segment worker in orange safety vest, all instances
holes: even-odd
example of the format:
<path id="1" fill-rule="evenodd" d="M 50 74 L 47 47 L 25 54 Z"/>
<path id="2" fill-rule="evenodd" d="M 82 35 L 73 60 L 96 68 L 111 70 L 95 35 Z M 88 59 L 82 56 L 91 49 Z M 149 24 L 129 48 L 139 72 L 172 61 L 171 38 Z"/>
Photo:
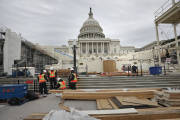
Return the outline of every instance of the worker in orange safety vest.
<path id="1" fill-rule="evenodd" d="M 59 89 L 64 90 L 66 87 L 66 83 L 62 78 L 58 78 L 57 81 L 57 89 Z"/>
<path id="2" fill-rule="evenodd" d="M 50 67 L 50 71 L 49 71 L 48 75 L 50 82 L 50 87 L 51 89 L 55 89 L 56 88 L 57 80 L 56 81 L 57 74 L 53 67 Z"/>
<path id="3" fill-rule="evenodd" d="M 76 88 L 76 84 L 78 80 L 77 77 L 76 73 L 75 73 L 73 68 L 69 69 L 71 70 L 71 72 L 68 79 L 69 79 L 69 88 L 73 90 L 77 89 Z"/>
<path id="4" fill-rule="evenodd" d="M 39 91 L 42 96 L 43 94 L 46 95 L 47 93 L 47 88 L 46 83 L 47 79 L 46 74 L 46 70 L 42 70 L 40 74 L 38 75 L 39 87 Z"/>

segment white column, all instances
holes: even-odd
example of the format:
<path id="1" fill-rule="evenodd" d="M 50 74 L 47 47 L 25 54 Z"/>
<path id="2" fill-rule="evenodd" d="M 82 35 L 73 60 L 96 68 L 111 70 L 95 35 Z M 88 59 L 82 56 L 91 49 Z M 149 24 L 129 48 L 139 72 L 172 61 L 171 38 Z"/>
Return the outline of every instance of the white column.
<path id="1" fill-rule="evenodd" d="M 82 43 L 80 43 L 80 45 L 81 51 L 80 52 L 82 56 Z"/>
<path id="2" fill-rule="evenodd" d="M 104 41 L 103 43 L 103 55 L 104 53 Z"/>
<path id="3" fill-rule="evenodd" d="M 174 32 L 176 44 L 176 48 L 177 58 L 178 65 L 180 65 L 180 59 L 179 52 L 180 54 L 179 50 L 179 47 L 178 42 L 177 33 L 176 26 L 177 24 L 172 25 L 174 26 Z"/>
<path id="4" fill-rule="evenodd" d="M 79 48 L 80 46 L 79 51 L 81 57 L 81 42 L 79 42 Z"/>
<path id="5" fill-rule="evenodd" d="M 101 55 L 102 53 L 102 41 L 101 43 Z"/>
<path id="6" fill-rule="evenodd" d="M 89 41 L 88 43 L 88 55 L 89 53 Z"/>
<path id="7" fill-rule="evenodd" d="M 108 53 L 110 56 L 110 43 L 108 43 Z M 116 51 L 117 51 L 117 50 L 116 49 Z"/>
<path id="8" fill-rule="evenodd" d="M 93 46 L 93 41 L 92 44 L 92 55 L 94 53 Z"/>
<path id="9" fill-rule="evenodd" d="M 97 41 L 97 54 L 100 52 L 98 51 L 99 49 L 98 43 Z"/>
<path id="10" fill-rule="evenodd" d="M 159 36 L 158 29 L 158 24 L 156 22 L 156 36 L 158 49 L 158 55 L 159 61 L 159 65 L 161 65 L 161 61 L 160 48 Z"/>
<path id="11" fill-rule="evenodd" d="M 86 56 L 87 54 L 87 41 L 86 43 Z"/>

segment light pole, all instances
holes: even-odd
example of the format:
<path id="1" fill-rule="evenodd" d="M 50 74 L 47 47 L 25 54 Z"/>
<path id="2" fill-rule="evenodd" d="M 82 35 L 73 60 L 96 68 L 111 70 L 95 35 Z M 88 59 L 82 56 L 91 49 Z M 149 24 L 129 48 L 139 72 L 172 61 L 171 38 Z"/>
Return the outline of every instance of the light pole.
<path id="1" fill-rule="evenodd" d="M 77 75 L 77 73 L 76 60 L 76 41 L 74 39 L 73 44 L 73 53 L 74 57 L 73 58 L 74 67 L 74 71 Z"/>

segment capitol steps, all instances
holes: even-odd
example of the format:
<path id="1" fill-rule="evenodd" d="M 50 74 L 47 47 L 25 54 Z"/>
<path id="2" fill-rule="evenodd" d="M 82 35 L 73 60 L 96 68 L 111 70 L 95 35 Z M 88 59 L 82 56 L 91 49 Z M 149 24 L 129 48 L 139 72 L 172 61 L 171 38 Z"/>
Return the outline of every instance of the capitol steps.
<path id="1" fill-rule="evenodd" d="M 84 77 L 80 76 L 77 85 L 78 89 L 102 89 L 125 88 L 154 88 L 161 87 L 159 88 L 170 87 L 180 87 L 180 75 L 173 75 L 171 76 L 138 76 L 116 77 Z"/>

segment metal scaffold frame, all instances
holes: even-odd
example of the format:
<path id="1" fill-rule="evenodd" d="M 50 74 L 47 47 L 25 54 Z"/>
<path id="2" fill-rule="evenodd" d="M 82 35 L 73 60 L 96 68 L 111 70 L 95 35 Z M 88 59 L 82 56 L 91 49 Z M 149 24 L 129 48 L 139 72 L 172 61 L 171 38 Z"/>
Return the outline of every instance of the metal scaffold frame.
<path id="1" fill-rule="evenodd" d="M 158 51 L 159 65 L 161 65 L 161 56 L 160 52 L 162 48 L 167 47 L 165 46 L 160 46 L 160 41 L 158 27 L 159 24 L 173 24 L 174 34 L 175 42 L 170 43 L 169 45 L 173 44 L 175 43 L 176 45 L 175 50 L 176 48 L 177 60 L 178 65 L 180 65 L 180 59 L 179 52 L 180 54 L 179 48 L 179 44 L 180 40 L 178 40 L 177 30 L 177 26 L 180 22 L 180 0 L 169 0 L 167 1 L 154 13 L 155 17 L 155 25 L 156 33 L 156 37 L 158 49 Z"/>

